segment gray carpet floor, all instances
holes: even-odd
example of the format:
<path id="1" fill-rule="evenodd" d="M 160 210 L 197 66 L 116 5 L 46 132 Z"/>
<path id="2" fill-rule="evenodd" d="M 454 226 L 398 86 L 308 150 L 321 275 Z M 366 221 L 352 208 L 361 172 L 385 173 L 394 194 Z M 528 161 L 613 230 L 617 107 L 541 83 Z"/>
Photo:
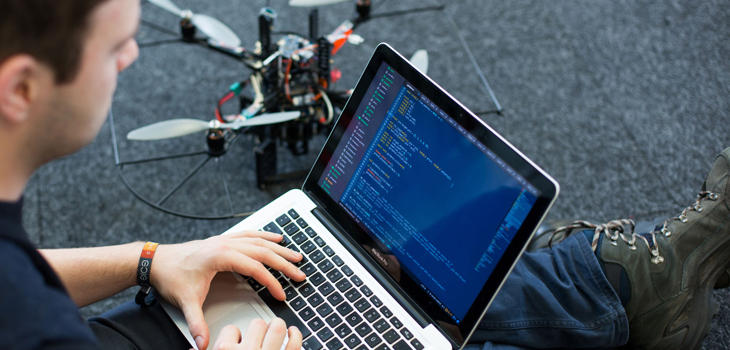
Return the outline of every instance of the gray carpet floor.
<path id="1" fill-rule="evenodd" d="M 560 182 L 563 190 L 549 218 L 592 218 L 603 221 L 623 217 L 645 220 L 676 215 L 693 201 L 716 155 L 730 144 L 730 6 L 728 1 L 673 0 L 646 2 L 610 0 L 582 1 L 509 1 L 457 0 L 446 2 L 446 11 L 452 14 L 504 110 L 503 116 L 484 114 L 482 118 Z M 235 224 L 237 220 L 207 221 L 183 219 L 156 211 L 134 198 L 122 184 L 115 165 L 108 121 L 95 141 L 80 152 L 45 166 L 33 176 L 26 191 L 25 224 L 34 243 L 43 248 L 95 246 L 145 240 L 172 243 L 212 236 Z M 146 124 L 178 117 L 212 120 L 214 104 L 232 82 L 246 78 L 248 71 L 238 62 L 200 47 L 183 44 L 169 44 L 143 48 L 139 60 L 120 76 L 113 107 L 116 131 L 121 135 Z M 362 26 L 358 33 L 366 39 L 361 46 L 345 46 L 334 60 L 344 75 L 337 88 L 353 87 L 372 50 L 380 42 L 387 42 L 407 56 L 421 48 L 430 50 L 430 76 L 475 112 L 495 108 L 444 14 L 431 12 L 373 21 Z M 207 167 L 166 203 L 173 209 L 198 214 L 225 213 L 228 209 L 219 178 L 225 175 L 238 212 L 253 211 L 299 183 L 286 183 L 263 190 L 256 188 L 251 139 L 244 139 L 219 163 Z M 238 33 L 249 48 L 257 38 L 256 14 L 268 2 L 279 14 L 276 30 L 307 32 L 307 10 L 290 8 L 284 0 L 214 0 L 206 1 L 178 0 L 179 6 L 218 17 Z M 187 159 L 127 168 L 130 183 L 150 198 L 159 198 L 199 160 Z M 118 140 L 121 160 L 203 149 L 203 140 L 197 135 L 174 140 L 147 143 Z M 730 291 L 716 291 L 715 297 L 722 307 L 703 349 L 730 349 Z M 339 4 L 320 9 L 321 32 L 329 32 L 352 13 L 352 4 Z M 434 0 L 373 0 L 379 13 L 435 4 Z M 146 3 L 142 19 L 176 31 L 176 18 Z M 279 154 L 281 171 L 308 169 L 316 154 L 294 157 L 282 150 Z M 132 289 L 80 311 L 86 318 L 132 298 Z M 137 36 L 140 44 L 171 38 L 144 25 Z M 323 136 L 313 140 L 314 150 L 322 144 Z"/>

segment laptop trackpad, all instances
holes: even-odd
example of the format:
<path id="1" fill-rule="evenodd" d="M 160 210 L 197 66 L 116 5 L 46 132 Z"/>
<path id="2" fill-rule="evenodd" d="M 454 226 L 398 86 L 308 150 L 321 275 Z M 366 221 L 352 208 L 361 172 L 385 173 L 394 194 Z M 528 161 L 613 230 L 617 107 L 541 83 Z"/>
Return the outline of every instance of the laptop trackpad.
<path id="1" fill-rule="evenodd" d="M 226 315 L 209 325 L 210 334 L 217 338 L 217 336 L 224 327 L 228 325 L 235 325 L 244 332 L 252 320 L 264 318 L 265 315 L 260 315 L 249 302 L 245 302 L 234 309 L 233 309 Z"/>

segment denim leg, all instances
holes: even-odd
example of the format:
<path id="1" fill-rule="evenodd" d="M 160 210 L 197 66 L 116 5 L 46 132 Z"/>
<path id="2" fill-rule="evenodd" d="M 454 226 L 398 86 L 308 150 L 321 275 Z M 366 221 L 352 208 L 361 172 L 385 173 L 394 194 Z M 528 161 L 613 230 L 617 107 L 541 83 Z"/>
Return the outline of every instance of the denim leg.
<path id="1" fill-rule="evenodd" d="M 87 322 L 97 338 L 101 349 L 108 350 L 187 350 L 192 347 L 163 309 L 158 303 L 148 307 L 141 307 L 133 301 L 129 301 L 97 317 L 90 318 Z"/>
<path id="2" fill-rule="evenodd" d="M 576 233 L 551 249 L 543 249 L 533 253 L 524 253 L 495 299 L 470 341 L 472 349 L 514 349 L 527 348 L 531 349 L 550 348 L 614 348 L 627 343 L 629 330 L 627 316 L 618 296 L 609 284 L 585 235 Z"/>

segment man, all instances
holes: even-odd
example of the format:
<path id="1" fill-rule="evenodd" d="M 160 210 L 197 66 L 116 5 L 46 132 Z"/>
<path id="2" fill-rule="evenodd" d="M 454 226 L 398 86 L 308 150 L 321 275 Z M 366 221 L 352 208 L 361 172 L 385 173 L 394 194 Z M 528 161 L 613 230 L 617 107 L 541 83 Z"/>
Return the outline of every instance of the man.
<path id="1" fill-rule="evenodd" d="M 138 57 L 134 37 L 139 19 L 139 0 L 0 0 L 0 285 L 0 338 L 5 349 L 186 349 L 190 347 L 158 305 L 144 308 L 129 302 L 85 324 L 75 308 L 98 301 L 136 284 L 135 277 L 142 242 L 113 247 L 36 251 L 21 226 L 22 192 L 31 174 L 45 162 L 74 152 L 90 142 L 98 132 L 109 109 L 117 75 Z M 562 230 L 565 240 L 551 248 L 523 255 L 474 336 L 471 348 L 495 349 L 544 348 L 609 348 L 627 345 L 643 348 L 693 349 L 709 331 L 709 322 L 716 311 L 711 289 L 730 266 L 730 208 L 729 204 L 730 148 L 718 157 L 694 205 L 650 234 L 633 234 L 630 221 L 618 221 L 603 225 L 580 223 Z M 201 311 L 212 277 L 219 271 L 232 271 L 251 276 L 271 289 L 273 295 L 284 300 L 283 290 L 262 262 L 301 282 L 305 275 L 290 263 L 300 261 L 301 255 L 276 245 L 282 236 L 259 232 L 243 232 L 228 236 L 157 248 L 148 280 L 163 297 L 183 310 L 198 349 L 279 349 L 287 332 L 282 320 L 253 322 L 243 337 L 236 327 L 225 328 L 213 345 Z M 298 349 L 302 344 L 301 333 L 290 327 L 287 350 Z M 584 226 L 591 229 L 569 235 Z"/>
<path id="2" fill-rule="evenodd" d="M 0 317 L 0 333 L 4 348 L 17 349 L 96 349 L 96 340 L 90 329 L 80 318 L 76 308 L 104 299 L 136 284 L 137 263 L 144 244 L 140 242 L 120 246 L 85 249 L 35 251 L 22 228 L 20 216 L 23 190 L 31 174 L 44 163 L 74 152 L 89 143 L 96 136 L 108 113 L 118 74 L 137 58 L 138 49 L 134 39 L 139 21 L 140 0 L 1 0 L 0 5 L 0 165 L 0 279 L 3 286 L 0 296 L 3 313 Z M 200 242 L 158 247 L 150 273 L 150 281 L 164 297 L 184 311 L 198 348 L 207 348 L 210 337 L 201 310 L 211 279 L 219 271 L 232 271 L 251 276 L 270 288 L 275 297 L 284 300 L 284 293 L 276 279 L 264 268 L 263 263 L 282 271 L 294 280 L 303 280 L 305 275 L 290 263 L 301 260 L 301 255 L 276 244 L 282 237 L 270 233 L 243 232 L 227 237 L 216 237 Z M 243 340 L 250 348 L 280 349 L 287 331 L 282 320 L 275 320 L 268 326 L 260 322 L 253 323 Z M 101 343 L 115 340 L 107 320 L 90 323 Z M 219 341 L 237 344 L 241 335 L 233 326 L 222 331 Z M 290 327 L 288 350 L 300 349 L 301 332 Z M 159 338 L 176 338 L 166 334 L 158 334 Z"/>

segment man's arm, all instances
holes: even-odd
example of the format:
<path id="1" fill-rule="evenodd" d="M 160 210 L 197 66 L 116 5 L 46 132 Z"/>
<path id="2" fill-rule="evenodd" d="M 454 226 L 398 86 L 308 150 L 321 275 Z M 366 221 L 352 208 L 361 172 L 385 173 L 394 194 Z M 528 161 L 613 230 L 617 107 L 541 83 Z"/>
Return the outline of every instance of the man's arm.
<path id="1" fill-rule="evenodd" d="M 140 241 L 123 245 L 91 248 L 61 249 L 48 249 L 39 250 L 59 276 L 76 304 L 81 307 L 97 302 L 136 285 L 136 270 L 140 254 L 144 243 Z"/>

